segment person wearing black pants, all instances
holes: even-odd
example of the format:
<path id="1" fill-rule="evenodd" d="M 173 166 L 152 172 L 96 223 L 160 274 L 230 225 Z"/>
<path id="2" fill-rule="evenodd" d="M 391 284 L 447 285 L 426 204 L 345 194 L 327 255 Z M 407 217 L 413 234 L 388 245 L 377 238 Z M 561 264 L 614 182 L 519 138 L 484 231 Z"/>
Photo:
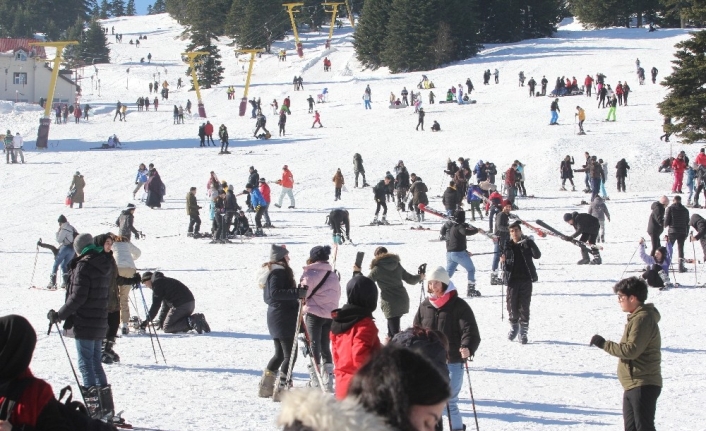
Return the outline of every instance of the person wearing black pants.
<path id="1" fill-rule="evenodd" d="M 664 219 L 665 209 L 668 203 L 668 199 L 666 196 L 662 196 L 659 200 L 652 203 L 651 208 L 651 213 L 648 224 L 647 231 L 650 237 L 652 246 L 651 256 L 654 256 L 654 252 L 661 246 L 660 237 L 664 229 Z"/>
<path id="2" fill-rule="evenodd" d="M 391 181 L 391 177 L 385 177 L 385 179 L 380 181 L 374 188 L 373 186 L 374 197 L 377 205 L 376 206 L 375 216 L 373 221 L 373 225 L 378 223 L 378 215 L 382 207 L 383 213 L 380 223 L 385 224 L 387 223 L 386 218 L 387 211 L 387 207 L 385 198 L 388 187 Z"/>
<path id="3" fill-rule="evenodd" d="M 186 197 L 186 204 L 187 214 L 190 219 L 187 232 L 187 236 L 198 236 L 201 224 L 201 220 L 199 214 L 199 209 L 201 209 L 197 202 L 196 195 L 197 187 L 191 187 L 189 192 Z"/>
<path id="4" fill-rule="evenodd" d="M 564 239 L 568 240 L 571 238 L 577 238 L 582 243 L 587 243 L 589 246 L 581 244 L 582 259 L 577 263 L 580 265 L 588 264 L 595 265 L 600 265 L 602 261 L 599 250 L 593 247 L 588 247 L 596 244 L 596 241 L 599 234 L 600 227 L 599 220 L 595 217 L 587 213 L 572 212 L 574 213 L 564 213 L 564 221 L 573 226 L 575 230 L 574 234 Z M 593 254 L 593 259 L 589 259 L 589 253 Z"/>
<path id="5" fill-rule="evenodd" d="M 533 284 L 538 279 L 533 260 L 541 258 L 541 253 L 533 239 L 522 235 L 521 225 L 518 220 L 509 226 L 509 232 L 510 238 L 504 246 L 500 260 L 503 264 L 505 276 L 507 283 L 507 308 L 511 329 L 507 337 L 512 342 L 520 333 L 520 342 L 526 345 L 530 313 L 530 306 Z"/>
<path id="6" fill-rule="evenodd" d="M 678 244 L 679 264 L 679 272 L 687 272 L 684 260 L 684 244 L 689 232 L 689 210 L 681 204 L 681 196 L 676 195 L 673 198 L 672 204 L 665 210 L 664 225 L 668 230 L 668 240 L 673 247 L 675 240 Z"/>
<path id="7" fill-rule="evenodd" d="M 338 208 L 331 211 L 329 215 L 327 220 L 327 224 L 333 229 L 333 234 L 338 236 L 343 237 L 342 225 L 345 229 L 345 238 L 350 241 L 350 220 L 348 210 Z"/>

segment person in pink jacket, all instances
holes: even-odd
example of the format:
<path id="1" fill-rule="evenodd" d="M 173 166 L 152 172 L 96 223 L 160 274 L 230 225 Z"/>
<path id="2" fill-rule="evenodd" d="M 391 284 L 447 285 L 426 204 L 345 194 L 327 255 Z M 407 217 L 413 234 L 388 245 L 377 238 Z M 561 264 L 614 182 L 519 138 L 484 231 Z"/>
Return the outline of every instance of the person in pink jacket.
<path id="1" fill-rule="evenodd" d="M 686 163 L 684 159 L 684 154 L 680 153 L 674 160 L 672 163 L 672 168 L 674 175 L 674 182 L 672 188 L 672 193 L 682 193 L 683 176 L 686 169 Z"/>
<path id="2" fill-rule="evenodd" d="M 309 258 L 300 281 L 301 285 L 308 287 L 304 308 L 306 328 L 310 338 L 312 355 L 316 364 L 316 369 L 308 364 L 310 379 L 308 386 L 319 387 L 319 378 L 316 373 L 318 369 L 321 374 L 321 379 L 327 392 L 334 392 L 333 361 L 330 346 L 330 333 L 332 322 L 332 311 L 339 308 L 341 292 L 340 282 L 328 260 L 331 252 L 331 246 L 316 246 L 311 249 Z M 323 361 L 323 369 L 320 368 Z"/>

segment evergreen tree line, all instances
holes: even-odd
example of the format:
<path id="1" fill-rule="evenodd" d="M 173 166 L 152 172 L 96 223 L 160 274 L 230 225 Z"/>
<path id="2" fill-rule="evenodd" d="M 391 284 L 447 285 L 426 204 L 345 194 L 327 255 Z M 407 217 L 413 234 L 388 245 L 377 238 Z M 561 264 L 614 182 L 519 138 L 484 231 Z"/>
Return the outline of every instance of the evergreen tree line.
<path id="1" fill-rule="evenodd" d="M 630 27 L 635 26 L 640 27 L 649 22 L 662 27 L 681 27 L 694 26 L 701 27 L 706 24 L 706 2 L 701 0 L 570 0 L 570 10 L 586 27 L 601 28 L 616 26 Z"/>

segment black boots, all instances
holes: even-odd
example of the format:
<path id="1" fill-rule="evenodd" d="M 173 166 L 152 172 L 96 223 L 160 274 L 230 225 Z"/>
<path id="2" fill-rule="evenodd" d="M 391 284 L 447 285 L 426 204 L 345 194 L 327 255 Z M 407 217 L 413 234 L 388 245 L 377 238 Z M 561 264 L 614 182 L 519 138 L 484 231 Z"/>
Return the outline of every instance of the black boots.
<path id="1" fill-rule="evenodd" d="M 593 260 L 591 260 L 590 264 L 593 265 L 601 265 L 602 263 L 602 261 L 599 250 L 595 249 L 594 248 L 591 252 L 593 256 Z"/>
<path id="2" fill-rule="evenodd" d="M 115 341 L 114 339 L 108 339 L 103 341 L 101 362 L 105 364 L 111 364 L 116 362 L 120 362 L 120 358 L 118 354 L 113 350 L 113 348 Z"/>
<path id="3" fill-rule="evenodd" d="M 47 284 L 47 289 L 53 290 L 57 289 L 56 280 L 56 274 L 51 274 L 50 277 L 50 281 L 48 285 Z"/>
<path id="4" fill-rule="evenodd" d="M 210 327 L 206 321 L 205 317 L 202 313 L 197 313 L 192 315 L 188 318 L 188 322 L 191 329 L 195 330 L 197 333 L 202 334 L 203 332 L 210 333 L 211 331 Z"/>
<path id="5" fill-rule="evenodd" d="M 115 415 L 114 403 L 113 400 L 112 389 L 110 385 L 106 386 L 107 387 L 102 387 L 98 390 L 99 394 L 99 400 L 101 411 L 101 418 L 107 422 L 110 423 Z"/>
<path id="6" fill-rule="evenodd" d="M 511 329 L 508 334 L 508 340 L 510 341 L 514 341 L 518 334 L 520 329 L 520 327 L 519 323 L 515 322 L 510 322 L 511 326 Z"/>
<path id="7" fill-rule="evenodd" d="M 467 291 L 467 297 L 480 297 L 481 293 L 477 290 L 475 288 L 476 284 L 473 282 L 468 282 Z"/>
<path id="8" fill-rule="evenodd" d="M 681 273 L 687 272 L 688 271 L 685 266 L 685 260 L 682 258 L 680 258 L 679 261 L 679 266 L 678 271 Z"/>
<path id="9" fill-rule="evenodd" d="M 68 289 L 70 281 L 70 276 L 67 274 L 63 274 L 62 277 L 62 283 L 61 288 L 64 289 Z"/>
<path id="10" fill-rule="evenodd" d="M 527 344 L 528 340 L 527 336 L 528 332 L 528 322 L 520 322 L 520 341 L 523 345 Z"/>

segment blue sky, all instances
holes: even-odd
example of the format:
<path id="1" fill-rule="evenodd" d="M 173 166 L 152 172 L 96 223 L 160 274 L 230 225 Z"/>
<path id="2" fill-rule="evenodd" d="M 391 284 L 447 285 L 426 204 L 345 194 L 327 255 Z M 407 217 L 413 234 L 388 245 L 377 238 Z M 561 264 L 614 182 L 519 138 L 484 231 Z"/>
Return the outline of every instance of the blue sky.
<path id="1" fill-rule="evenodd" d="M 135 0 L 136 8 L 137 8 L 137 12 L 139 15 L 143 15 L 147 13 L 147 9 L 148 5 L 154 4 L 154 0 Z"/>

